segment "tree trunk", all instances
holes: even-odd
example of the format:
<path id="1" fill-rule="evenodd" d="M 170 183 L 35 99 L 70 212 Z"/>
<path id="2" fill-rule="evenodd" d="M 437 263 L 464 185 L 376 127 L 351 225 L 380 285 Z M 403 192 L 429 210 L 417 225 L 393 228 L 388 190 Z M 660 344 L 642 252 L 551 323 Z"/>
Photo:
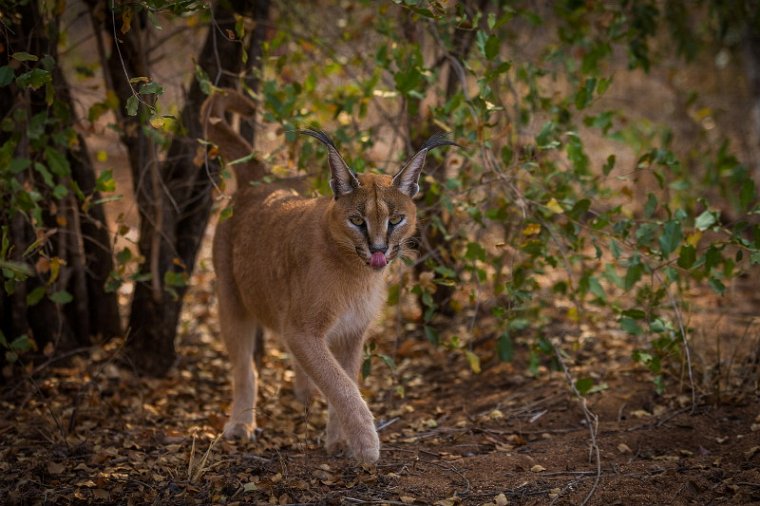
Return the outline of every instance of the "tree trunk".
<path id="1" fill-rule="evenodd" d="M 6 30 L 7 46 L 0 56 L 0 67 L 9 64 L 8 55 L 25 51 L 40 58 L 26 64 L 38 72 L 49 71 L 51 87 L 26 88 L 13 81 L 0 94 L 0 116 L 14 119 L 17 130 L 2 137 L 2 145 L 12 144 L 14 158 L 28 159 L 49 171 L 49 180 L 41 179 L 39 169 L 32 170 L 32 166 L 13 177 L 24 188 L 32 189 L 42 197 L 39 202 L 41 221 L 33 222 L 21 210 L 10 206 L 0 214 L 0 223 L 12 245 L 6 259 L 36 267 L 35 272 L 25 280 L 18 280 L 0 285 L 0 327 L 8 343 L 24 334 L 33 339 L 39 349 L 52 342 L 57 350 L 92 344 L 92 336 L 107 338 L 121 333 L 116 295 L 105 291 L 105 283 L 113 267 L 109 234 L 105 226 L 103 209 L 98 205 L 85 205 L 84 196 L 90 203 L 100 198 L 95 189 L 95 174 L 83 140 L 73 129 L 75 121 L 70 90 L 57 62 L 58 19 L 44 19 L 37 2 L 30 2 L 17 8 L 11 29 Z M 46 295 L 66 291 L 74 298 L 69 302 L 52 300 Z M 43 131 L 31 127 L 31 118 L 45 118 Z M 38 302 L 28 299 L 37 288 L 47 292 Z M 67 189 L 66 194 L 55 196 L 51 190 L 51 184 Z M 54 163 L 48 150 L 61 154 L 62 163 Z M 57 278 L 49 269 L 50 264 L 61 265 Z M 36 248 L 27 249 L 43 236 L 47 238 Z M 68 136 L 76 142 L 61 143 L 59 136 Z M 19 76 L 28 69 L 21 67 L 15 72 Z"/>
<path id="2" fill-rule="evenodd" d="M 136 283 L 130 314 L 127 347 L 128 356 L 138 372 L 156 376 L 165 375 L 176 360 L 175 340 L 178 322 L 186 287 L 182 280 L 189 279 L 210 213 L 212 201 L 210 175 L 218 174 L 218 166 L 208 167 L 193 163 L 198 147 L 196 139 L 203 137 L 198 113 L 205 95 L 195 78 L 190 86 L 181 116 L 186 135 L 174 139 L 169 148 L 165 163 L 158 163 L 154 147 L 141 130 L 143 106 L 135 117 L 121 116 L 122 139 L 128 149 L 140 219 L 139 251 L 145 260 L 140 272 L 152 274 L 149 281 Z M 216 85 L 222 87 L 235 87 L 242 67 L 242 43 L 219 35 L 235 33 L 235 12 L 243 12 L 247 2 L 236 0 L 230 8 L 222 1 L 214 7 L 213 19 L 216 25 L 209 28 L 207 37 L 197 62 Z M 140 46 L 140 32 L 145 26 L 139 19 L 133 20 L 131 30 L 122 35 L 120 26 L 114 27 L 109 10 L 104 18 L 107 33 L 119 33 L 120 52 L 114 47 L 108 60 L 110 79 L 123 105 L 132 94 L 129 78 L 150 75 L 145 60 L 145 49 Z M 257 26 L 267 19 L 268 9 L 255 9 Z"/>

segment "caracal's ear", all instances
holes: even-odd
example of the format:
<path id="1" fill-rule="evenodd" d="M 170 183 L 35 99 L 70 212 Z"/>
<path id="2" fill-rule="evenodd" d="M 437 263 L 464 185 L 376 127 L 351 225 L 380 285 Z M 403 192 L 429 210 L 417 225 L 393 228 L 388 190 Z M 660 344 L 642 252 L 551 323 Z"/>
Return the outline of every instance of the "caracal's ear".
<path id="1" fill-rule="evenodd" d="M 393 184 L 403 193 L 410 197 L 414 197 L 419 191 L 419 179 L 428 151 L 436 147 L 447 145 L 460 146 L 447 138 L 448 133 L 438 133 L 430 137 L 421 148 L 393 177 Z"/>
<path id="2" fill-rule="evenodd" d="M 360 184 L 354 173 L 348 166 L 339 153 L 332 141 L 324 132 L 307 129 L 298 131 L 300 134 L 307 135 L 315 138 L 324 144 L 328 150 L 328 159 L 331 172 L 330 186 L 336 199 L 351 192 L 360 186 Z"/>

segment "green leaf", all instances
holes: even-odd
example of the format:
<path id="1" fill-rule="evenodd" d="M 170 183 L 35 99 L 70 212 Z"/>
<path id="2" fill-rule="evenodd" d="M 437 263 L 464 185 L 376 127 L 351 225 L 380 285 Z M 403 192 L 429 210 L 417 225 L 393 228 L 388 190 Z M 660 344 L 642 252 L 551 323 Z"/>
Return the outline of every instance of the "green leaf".
<path id="1" fill-rule="evenodd" d="M 139 101 L 136 95 L 132 95 L 127 99 L 126 106 L 126 111 L 129 116 L 136 116 L 138 109 Z"/>
<path id="2" fill-rule="evenodd" d="M 6 65 L 1 67 L 0 68 L 0 87 L 6 86 L 12 82 L 14 77 L 14 71 L 10 66 Z"/>
<path id="3" fill-rule="evenodd" d="M 172 287 L 183 287 L 187 285 L 188 277 L 186 273 L 170 270 L 165 272 L 164 277 L 164 285 Z"/>
<path id="4" fill-rule="evenodd" d="M 115 191 L 116 187 L 116 183 L 114 179 L 112 174 L 112 170 L 109 169 L 102 172 L 98 177 L 96 183 L 96 189 L 101 192 L 111 192 Z"/>
<path id="5" fill-rule="evenodd" d="M 717 293 L 721 295 L 723 295 L 725 292 L 726 287 L 725 286 L 720 280 L 714 277 L 710 277 L 708 281 L 708 283 L 713 290 Z"/>
<path id="6" fill-rule="evenodd" d="M 40 59 L 35 55 L 33 55 L 27 52 L 15 52 L 11 57 L 16 60 L 20 62 L 31 61 L 37 61 Z"/>
<path id="7" fill-rule="evenodd" d="M 42 286 L 39 286 L 27 294 L 26 300 L 27 306 L 33 306 L 37 304 L 43 298 L 46 293 L 46 287 Z"/>
<path id="8" fill-rule="evenodd" d="M 706 230 L 715 224 L 718 220 L 718 213 L 714 211 L 705 210 L 695 221 L 695 226 L 698 230 L 702 231 Z"/>
<path id="9" fill-rule="evenodd" d="M 678 266 L 684 269 L 688 269 L 692 267 L 696 261 L 696 248 L 688 244 L 684 244 L 681 248 L 678 260 L 677 262 Z"/>
<path id="10" fill-rule="evenodd" d="M 607 160 L 604 166 L 602 167 L 603 173 L 606 177 L 611 172 L 615 165 L 616 161 L 616 156 L 613 154 L 608 156 Z"/>
<path id="11" fill-rule="evenodd" d="M 431 327 L 426 325 L 424 328 L 425 335 L 429 342 L 433 344 L 438 345 L 440 340 L 438 333 L 435 329 Z"/>
<path id="12" fill-rule="evenodd" d="M 570 217 L 575 220 L 580 220 L 582 216 L 586 214 L 590 208 L 591 201 L 585 198 L 580 200 L 575 203 L 571 210 L 566 213 Z"/>
<path id="13" fill-rule="evenodd" d="M 592 77 L 586 80 L 583 87 L 576 93 L 575 100 L 575 105 L 578 110 L 584 109 L 590 103 L 593 98 L 593 93 L 596 86 L 596 79 Z"/>
<path id="14" fill-rule="evenodd" d="M 645 319 L 646 315 L 645 311 L 638 309 L 632 308 L 634 309 L 630 309 L 623 311 L 622 315 L 633 319 L 640 320 Z"/>
<path id="15" fill-rule="evenodd" d="M 711 245 L 706 252 L 704 257 L 705 259 L 704 264 L 705 272 L 710 272 L 711 269 L 716 266 L 722 261 L 722 257 L 721 250 L 717 247 L 715 245 Z"/>
<path id="16" fill-rule="evenodd" d="M 362 364 L 361 371 L 362 376 L 364 379 L 368 378 L 371 373 L 372 365 L 371 361 L 373 356 L 369 355 L 368 355 L 364 360 Z"/>
<path id="17" fill-rule="evenodd" d="M 469 242 L 466 249 L 465 258 L 471 261 L 477 260 L 486 261 L 486 252 L 482 245 L 478 243 L 473 242 Z"/>
<path id="18" fill-rule="evenodd" d="M 499 338 L 497 344 L 497 351 L 499 358 L 502 362 L 510 362 L 513 360 L 514 354 L 513 342 L 508 332 L 504 332 Z"/>
<path id="19" fill-rule="evenodd" d="M 159 94 L 157 95 L 163 94 L 164 90 L 162 86 L 155 82 L 150 82 L 142 85 L 139 90 L 139 93 L 143 95 L 152 94 Z"/>
<path id="20" fill-rule="evenodd" d="M 13 158 L 8 165 L 8 170 L 13 174 L 18 174 L 22 172 L 31 165 L 31 161 L 27 158 Z"/>
<path id="21" fill-rule="evenodd" d="M 599 298 L 604 300 L 606 295 L 603 288 L 597 278 L 592 275 L 589 279 L 589 291 L 594 295 Z"/>
<path id="22" fill-rule="evenodd" d="M 682 241 L 683 237 L 680 222 L 673 220 L 671 220 L 665 223 L 664 229 L 659 241 L 663 258 L 667 258 L 670 254 L 676 250 Z"/>
<path id="23" fill-rule="evenodd" d="M 644 332 L 637 321 L 631 318 L 627 317 L 621 317 L 619 321 L 620 327 L 625 331 L 633 335 L 640 335 Z"/>
<path id="24" fill-rule="evenodd" d="M 119 265 L 124 265 L 128 263 L 133 257 L 132 252 L 128 247 L 124 247 L 123 249 L 116 254 L 116 260 Z"/>
<path id="25" fill-rule="evenodd" d="M 52 175 L 44 165 L 35 161 L 34 168 L 43 178 L 44 183 L 50 188 L 54 188 L 55 186 L 54 180 Z"/>
<path id="26" fill-rule="evenodd" d="M 647 219 L 651 218 L 656 210 L 657 204 L 658 204 L 657 199 L 653 193 L 649 193 L 647 199 L 644 209 L 644 215 Z"/>
<path id="27" fill-rule="evenodd" d="M 65 290 L 61 290 L 49 295 L 49 299 L 55 303 L 63 305 L 70 302 L 74 299 L 71 294 Z"/>
<path id="28" fill-rule="evenodd" d="M 44 85 L 52 82 L 52 77 L 49 71 L 40 68 L 36 68 L 22 74 L 16 78 L 16 83 L 23 88 L 29 88 L 33 90 L 37 90 Z"/>
<path id="29" fill-rule="evenodd" d="M 35 348 L 36 346 L 33 340 L 29 338 L 25 333 L 11 342 L 9 346 L 10 349 L 16 352 L 20 352 L 21 353 L 29 351 Z"/>
<path id="30" fill-rule="evenodd" d="M 61 177 L 66 177 L 70 175 L 70 166 L 66 156 L 59 151 L 50 146 L 46 146 L 44 151 L 46 159 L 48 163 L 48 168 L 55 174 Z"/>
<path id="31" fill-rule="evenodd" d="M 631 289 L 641 278 L 643 274 L 644 270 L 643 265 L 640 263 L 630 264 L 627 270 L 624 282 L 624 288 L 626 291 Z"/>
<path id="32" fill-rule="evenodd" d="M 739 193 L 739 204 L 741 209 L 745 211 L 749 209 L 750 204 L 758 198 L 754 181 L 750 178 L 746 178 L 741 185 Z"/>
<path id="33" fill-rule="evenodd" d="M 56 199 L 61 200 L 67 196 L 69 191 L 65 186 L 58 184 L 60 185 L 56 185 L 53 189 L 53 195 Z"/>
<path id="34" fill-rule="evenodd" d="M 584 395 L 590 392 L 590 391 L 594 385 L 594 380 L 591 378 L 582 378 L 575 381 L 575 387 L 581 395 Z"/>
<path id="35" fill-rule="evenodd" d="M 225 221 L 233 216 L 234 209 L 233 205 L 228 205 L 221 211 L 219 221 L 220 223 Z"/>
<path id="36" fill-rule="evenodd" d="M 394 370 L 395 370 L 396 366 L 395 362 L 393 358 L 387 355 L 383 354 L 378 354 L 378 356 L 385 364 L 389 369 Z"/>
<path id="37" fill-rule="evenodd" d="M 499 40 L 496 36 L 492 35 L 486 40 L 484 51 L 486 59 L 491 60 L 498 55 L 499 51 Z"/>

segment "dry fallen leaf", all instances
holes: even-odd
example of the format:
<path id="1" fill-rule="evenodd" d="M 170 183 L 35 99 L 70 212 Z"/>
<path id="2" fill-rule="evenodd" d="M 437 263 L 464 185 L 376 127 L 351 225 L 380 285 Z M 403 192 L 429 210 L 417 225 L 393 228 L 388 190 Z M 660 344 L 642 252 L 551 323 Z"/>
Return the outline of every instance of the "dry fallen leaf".
<path id="1" fill-rule="evenodd" d="M 546 470 L 546 468 L 538 464 L 535 465 L 530 468 L 531 472 L 538 473 L 542 472 Z"/>
<path id="2" fill-rule="evenodd" d="M 65 465 L 58 463 L 54 462 L 50 462 L 47 466 L 47 471 L 52 475 L 57 475 L 62 473 L 65 469 Z"/>
<path id="3" fill-rule="evenodd" d="M 621 443 L 617 445 L 617 450 L 622 454 L 628 454 L 632 453 L 632 451 L 630 447 L 624 443 Z"/>

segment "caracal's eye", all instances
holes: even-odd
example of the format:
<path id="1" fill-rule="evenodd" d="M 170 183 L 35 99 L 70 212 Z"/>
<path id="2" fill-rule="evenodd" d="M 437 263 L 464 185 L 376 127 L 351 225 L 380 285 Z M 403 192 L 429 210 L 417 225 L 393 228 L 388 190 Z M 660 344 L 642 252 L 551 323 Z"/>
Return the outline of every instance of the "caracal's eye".
<path id="1" fill-rule="evenodd" d="M 394 226 L 395 226 L 402 222 L 405 216 L 401 215 L 397 215 L 389 219 L 389 223 Z"/>
<path id="2" fill-rule="evenodd" d="M 363 218 L 357 215 L 356 215 L 349 217 L 349 220 L 353 225 L 358 226 L 363 226 L 365 222 Z"/>

